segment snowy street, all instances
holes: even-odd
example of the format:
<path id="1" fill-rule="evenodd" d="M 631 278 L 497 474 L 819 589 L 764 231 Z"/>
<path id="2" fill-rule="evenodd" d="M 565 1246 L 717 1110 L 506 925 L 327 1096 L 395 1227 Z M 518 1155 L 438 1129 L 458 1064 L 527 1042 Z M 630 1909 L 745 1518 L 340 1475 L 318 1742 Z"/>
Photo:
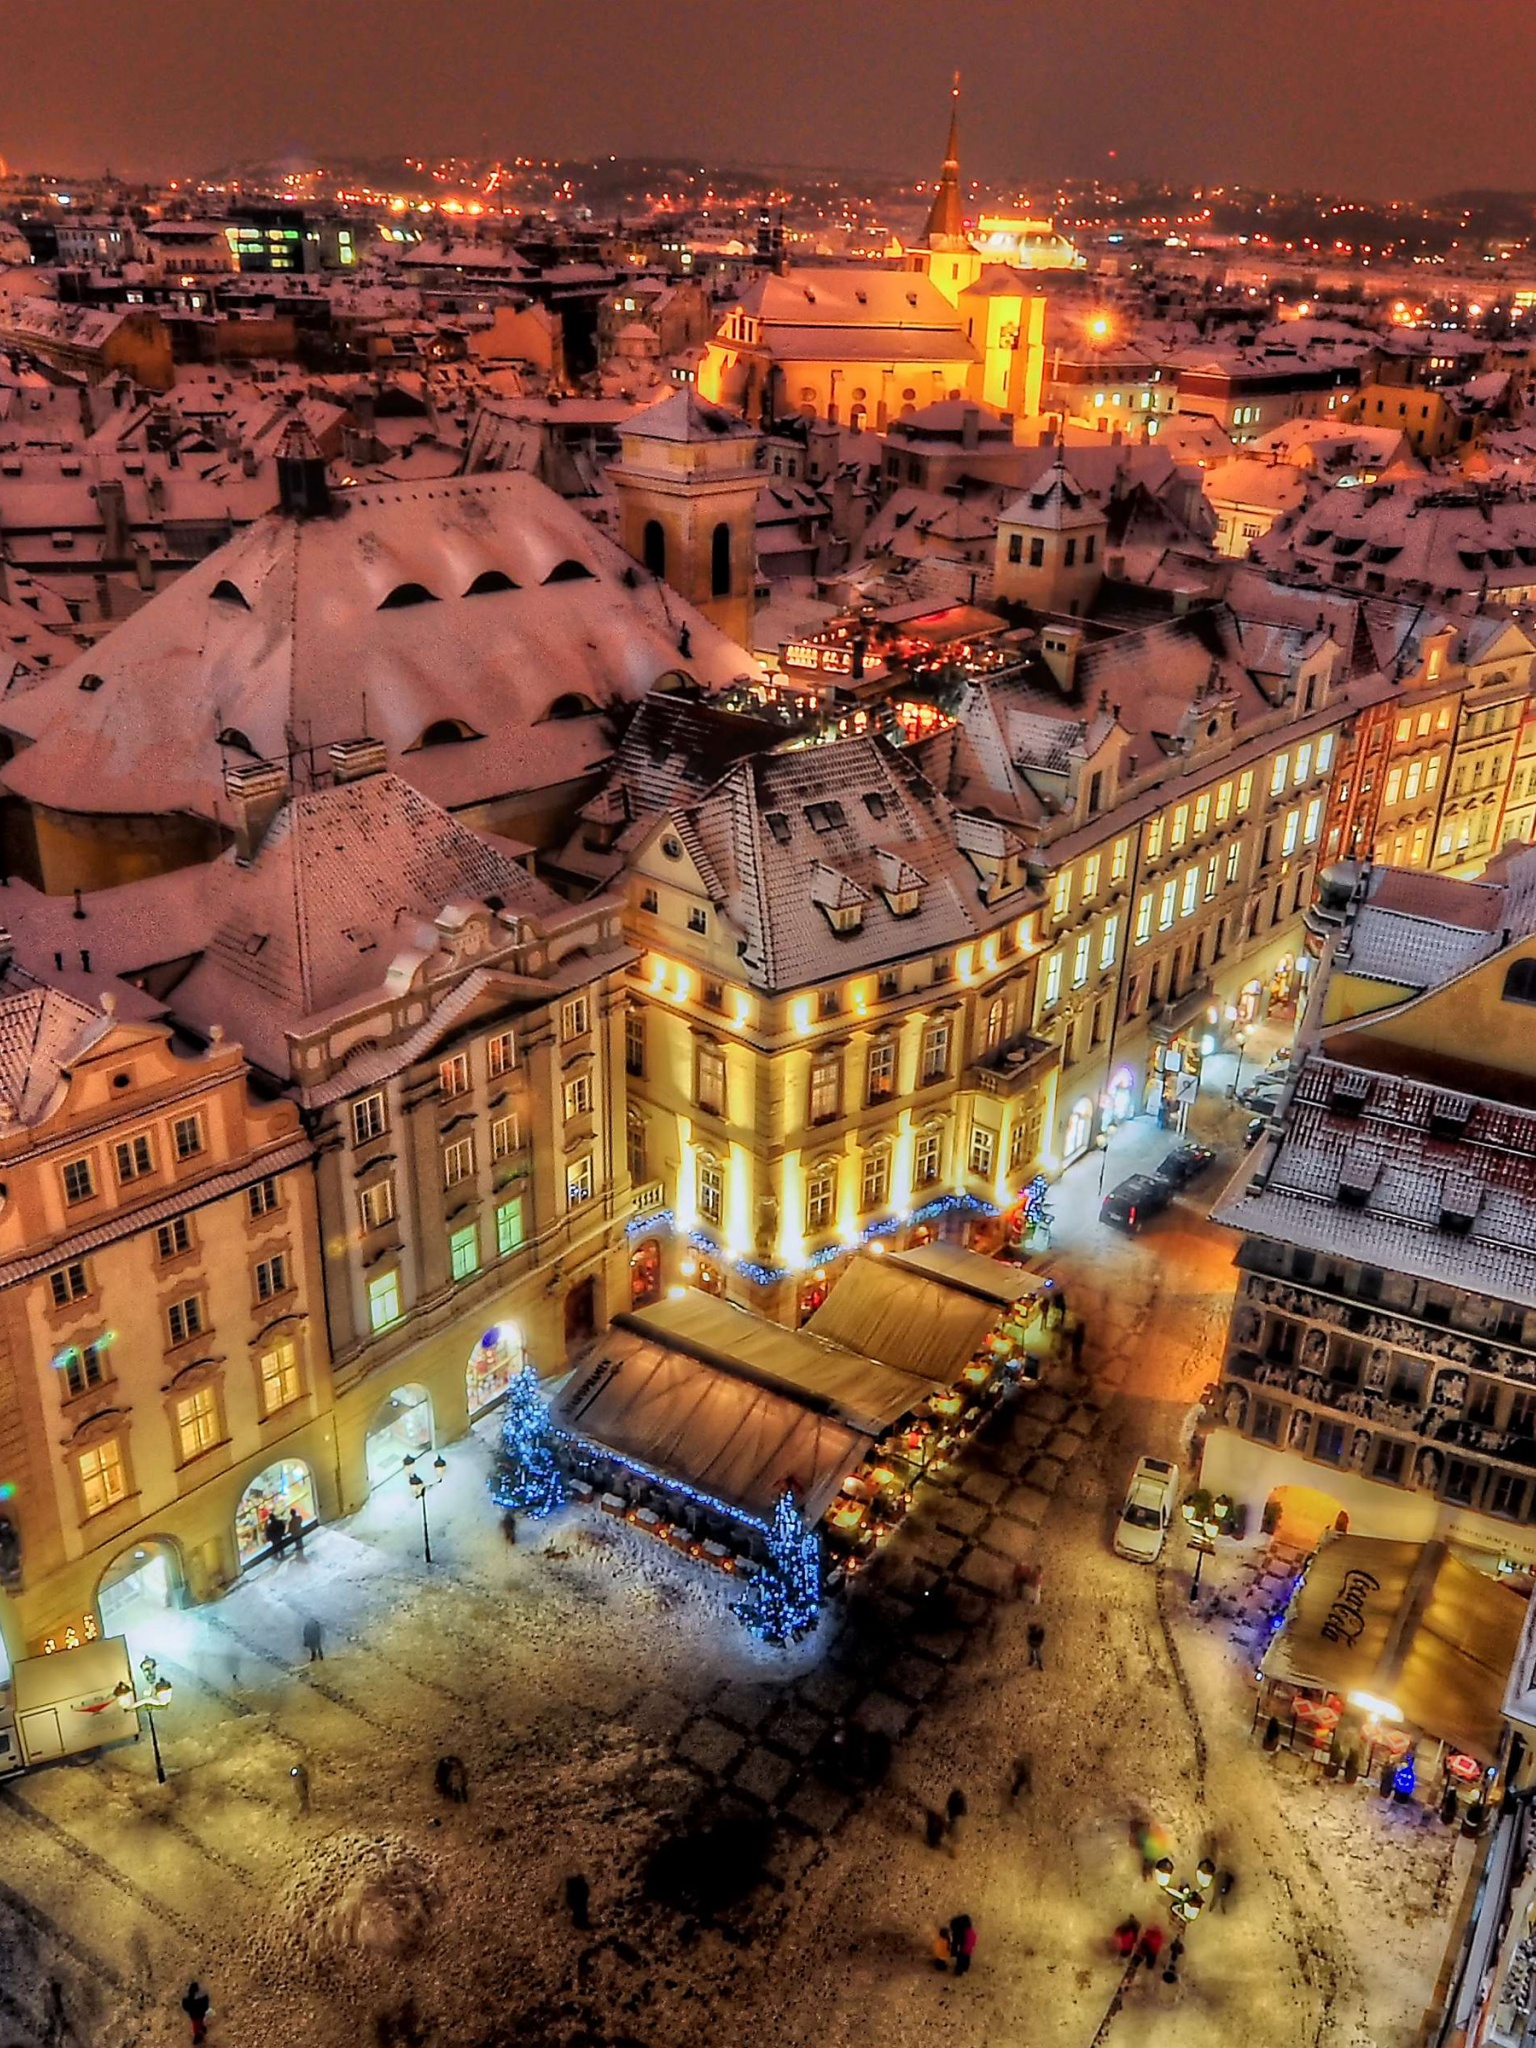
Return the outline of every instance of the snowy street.
<path id="1" fill-rule="evenodd" d="M 160 1726 L 170 1782 L 157 1787 L 148 1740 L 0 1788 L 0 1927 L 15 1959 L 0 1989 L 6 2041 L 149 2047 L 186 2038 L 178 1998 L 193 1974 L 211 1989 L 213 2044 L 489 2044 L 936 2043 L 1126 2044 L 1165 2039 L 1174 2009 L 1184 2043 L 1406 2048 L 1430 1993 L 1471 1845 L 1249 1743 L 1250 1675 L 1224 1621 L 1190 1618 L 1185 1545 L 1176 1532 L 1157 1570 L 1116 1559 L 1109 1538 L 1131 1465 L 1146 1450 L 1188 1462 L 1182 1431 L 1218 1363 L 1230 1295 L 1232 1241 L 1203 1220 L 1245 1123 L 1212 1074 L 1190 1133 L 1224 1145 L 1217 1167 L 1135 1240 L 1096 1223 L 1101 1160 L 1090 1154 L 1055 1189 L 1056 1243 L 1044 1262 L 1088 1321 L 1086 1397 L 1037 1387 L 920 1502 L 886 1560 L 812 1642 L 782 1656 L 755 1646 L 727 1615 L 728 1590 L 634 1532 L 573 1511 L 509 1551 L 484 1488 L 490 1452 L 475 1436 L 447 1450 L 448 1476 L 427 1498 L 434 1563 L 423 1562 L 421 1514 L 401 1485 L 210 1607 L 151 1615 L 129 1636 L 176 1684 Z M 1126 1913 L 1170 1925 L 1130 1839 L 1136 1820 L 1162 1830 L 1182 1883 L 1205 1853 L 1236 1877 L 1228 1911 L 1209 1908 L 1190 1932 L 1177 1984 L 1141 1971 L 1111 2014 L 1121 1970 L 1107 1938 Z M 890 1775 L 869 1793 L 838 1787 L 818 1764 L 840 1716 L 892 1739 Z M 975 1970 L 962 1984 L 932 1966 L 936 1926 L 961 1910 L 977 1923 Z M 1173 1140 L 1140 1121 L 1113 1136 L 1104 1185 L 1157 1160 Z M 970 1809 L 953 1842 L 929 1848 L 923 1821 L 958 1786 Z M 432 1766 L 446 1752 L 465 1759 L 469 1803 L 439 1797 Z M 1010 1598 L 1014 1562 L 1039 1557 L 1045 1569 L 1040 1609 Z M 574 1927 L 561 1888 L 577 1872 L 590 1880 L 591 1929 Z M 1217 1557 L 1204 1585 L 1238 1587 L 1243 1561 Z M 1027 1668 L 1026 1626 L 1044 1621 L 1043 1671 Z M 323 1662 L 301 1647 L 309 1618 L 322 1624 Z M 1010 1779 L 1027 1753 L 1033 1786 L 1011 1802 Z"/>

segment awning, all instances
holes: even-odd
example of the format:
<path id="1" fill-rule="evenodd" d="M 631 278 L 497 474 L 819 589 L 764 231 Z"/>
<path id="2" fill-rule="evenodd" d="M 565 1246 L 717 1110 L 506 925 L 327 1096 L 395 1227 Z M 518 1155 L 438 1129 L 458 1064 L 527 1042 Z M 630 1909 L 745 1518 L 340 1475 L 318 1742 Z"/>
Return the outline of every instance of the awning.
<path id="1" fill-rule="evenodd" d="M 910 1266 L 907 1255 L 878 1257 L 864 1251 L 851 1262 L 806 1325 L 807 1331 L 913 1374 L 951 1387 L 999 1319 L 999 1303 Z"/>
<path id="2" fill-rule="evenodd" d="M 814 1406 L 872 1437 L 881 1435 L 936 1390 L 937 1383 L 867 1357 L 806 1330 L 792 1330 L 737 1305 L 696 1289 L 645 1308 L 619 1314 L 615 1322 L 663 1345 L 782 1391 L 799 1401 Z"/>
<path id="3" fill-rule="evenodd" d="M 1284 1623 L 1263 1659 L 1263 1676 L 1339 1693 L 1348 1701 L 1391 1703 L 1405 1722 L 1487 1763 L 1495 1759 L 1501 1738 L 1503 1694 L 1526 1616 L 1526 1601 L 1509 1586 L 1452 1558 L 1443 1540 L 1420 1546 L 1381 1538 L 1326 1536 L 1292 1597 Z"/>
<path id="4" fill-rule="evenodd" d="M 869 1453 L 869 1436 L 790 1397 L 616 1326 L 591 1345 L 551 1407 L 556 1425 L 642 1467 L 664 1487 L 676 1482 L 717 1502 L 724 1511 L 766 1524 L 786 1486 L 791 1487 L 807 1520 L 818 1521 L 844 1482 Z"/>
<path id="5" fill-rule="evenodd" d="M 889 1264 L 918 1272 L 1004 1308 L 1037 1294 L 1041 1286 L 1039 1276 L 964 1248 L 936 1240 L 925 1245 L 885 1255 Z"/>

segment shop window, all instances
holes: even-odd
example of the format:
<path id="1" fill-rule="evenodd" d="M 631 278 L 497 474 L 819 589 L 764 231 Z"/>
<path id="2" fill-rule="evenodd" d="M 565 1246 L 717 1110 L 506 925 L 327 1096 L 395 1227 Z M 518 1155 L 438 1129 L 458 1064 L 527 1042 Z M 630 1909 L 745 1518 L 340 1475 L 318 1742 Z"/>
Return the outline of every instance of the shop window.
<path id="1" fill-rule="evenodd" d="M 488 1409 L 501 1399 L 525 1366 L 526 1354 L 519 1326 L 511 1322 L 502 1322 L 492 1326 L 483 1333 L 471 1353 L 466 1366 L 466 1395 L 468 1411 L 472 1418 Z"/>

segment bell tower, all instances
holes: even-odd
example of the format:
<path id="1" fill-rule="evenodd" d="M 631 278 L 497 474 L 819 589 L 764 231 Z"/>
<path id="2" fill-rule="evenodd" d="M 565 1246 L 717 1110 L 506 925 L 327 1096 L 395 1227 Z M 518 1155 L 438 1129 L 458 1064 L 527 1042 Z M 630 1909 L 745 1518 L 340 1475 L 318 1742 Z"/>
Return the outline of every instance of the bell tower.
<path id="1" fill-rule="evenodd" d="M 609 472 L 621 503 L 621 545 L 652 574 L 664 580 L 738 644 L 749 648 L 755 603 L 756 564 L 755 535 L 757 497 L 763 480 L 755 462 L 760 436 L 739 414 L 700 399 L 690 386 L 657 404 L 628 416 L 620 425 L 621 457 Z"/>
<path id="2" fill-rule="evenodd" d="M 921 239 L 908 253 L 907 267 L 926 274 L 953 306 L 957 304 L 959 295 L 977 280 L 983 265 L 966 232 L 958 155 L 958 109 L 961 77 L 957 70 L 952 81 L 950 120 L 944 162 Z"/>

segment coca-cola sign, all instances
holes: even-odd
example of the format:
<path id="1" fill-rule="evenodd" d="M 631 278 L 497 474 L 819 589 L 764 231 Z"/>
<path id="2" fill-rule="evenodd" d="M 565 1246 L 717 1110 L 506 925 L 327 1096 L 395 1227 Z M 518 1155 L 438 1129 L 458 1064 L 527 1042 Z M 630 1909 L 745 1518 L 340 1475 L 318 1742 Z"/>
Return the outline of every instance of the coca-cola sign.
<path id="1" fill-rule="evenodd" d="M 1374 1575 L 1361 1569 L 1355 1568 L 1346 1572 L 1337 1595 L 1331 1604 L 1321 1630 L 1322 1639 L 1351 1648 L 1364 1630 L 1366 1601 L 1369 1594 L 1380 1589 L 1380 1582 Z"/>

